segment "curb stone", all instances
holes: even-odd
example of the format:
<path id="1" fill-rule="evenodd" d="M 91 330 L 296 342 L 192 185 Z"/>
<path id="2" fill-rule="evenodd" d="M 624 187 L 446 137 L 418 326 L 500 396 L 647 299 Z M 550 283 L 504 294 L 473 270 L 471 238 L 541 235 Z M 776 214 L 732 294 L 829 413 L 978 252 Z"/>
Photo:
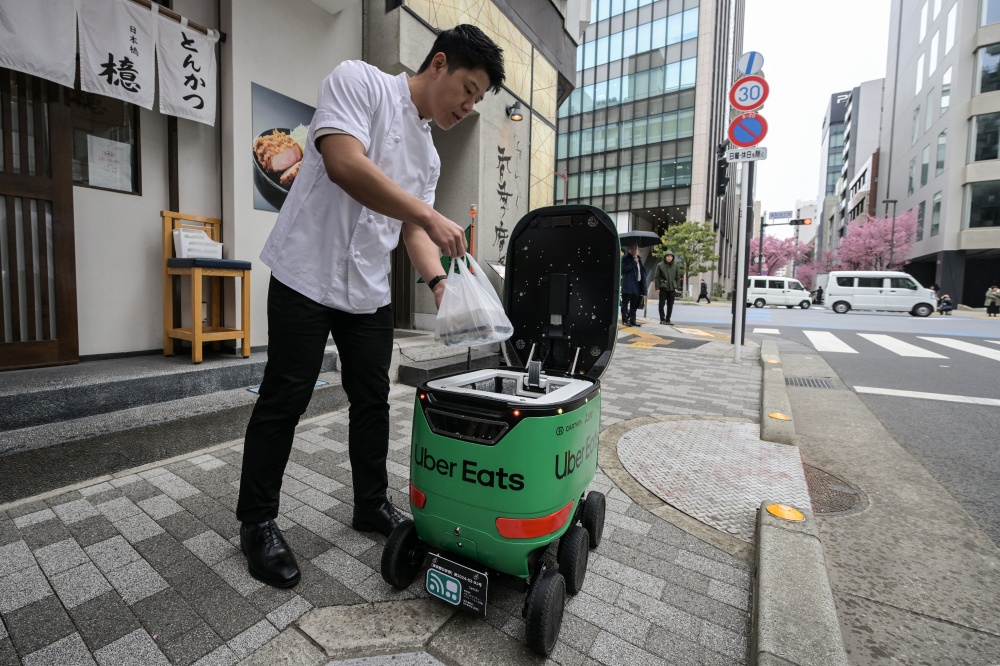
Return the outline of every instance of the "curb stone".
<path id="1" fill-rule="evenodd" d="M 848 666 L 848 661 L 828 576 L 816 518 L 808 508 L 797 507 L 805 518 L 798 523 L 772 516 L 765 508 L 773 502 L 763 501 L 758 511 L 751 639 L 748 661 L 751 666 L 777 666 L 783 664 L 806 666 Z"/>
<path id="2" fill-rule="evenodd" d="M 774 340 L 765 340 L 761 342 L 760 360 L 762 371 L 760 425 L 760 438 L 765 441 L 791 445 L 794 443 L 795 431 L 794 422 L 777 344 Z M 771 417 L 772 412 L 787 415 L 790 419 L 784 420 Z"/>

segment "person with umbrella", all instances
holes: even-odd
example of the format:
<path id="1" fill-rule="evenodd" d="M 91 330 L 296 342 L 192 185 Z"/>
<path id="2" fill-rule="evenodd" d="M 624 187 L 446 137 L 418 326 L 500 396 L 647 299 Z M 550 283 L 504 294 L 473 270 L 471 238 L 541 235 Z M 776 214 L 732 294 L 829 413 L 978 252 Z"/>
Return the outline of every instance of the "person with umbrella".
<path id="1" fill-rule="evenodd" d="M 636 321 L 636 313 L 641 297 L 646 292 L 646 272 L 638 253 L 639 246 L 637 242 L 629 245 L 627 250 L 622 258 L 621 281 L 621 303 L 622 323 L 627 326 L 641 326 Z"/>

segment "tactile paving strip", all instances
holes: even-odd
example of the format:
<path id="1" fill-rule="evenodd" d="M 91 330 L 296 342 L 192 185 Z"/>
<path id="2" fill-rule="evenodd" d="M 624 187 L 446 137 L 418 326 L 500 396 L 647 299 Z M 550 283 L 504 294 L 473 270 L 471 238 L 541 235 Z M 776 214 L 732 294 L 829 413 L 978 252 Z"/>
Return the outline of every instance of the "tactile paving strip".
<path id="1" fill-rule="evenodd" d="M 798 448 L 759 440 L 759 424 L 706 420 L 680 420 L 648 424 L 631 430 L 618 441 L 618 455 L 623 465 L 638 482 L 677 509 L 715 528 L 751 542 L 755 529 L 755 512 L 763 500 L 773 500 L 807 508 L 811 506 L 803 468 Z"/>

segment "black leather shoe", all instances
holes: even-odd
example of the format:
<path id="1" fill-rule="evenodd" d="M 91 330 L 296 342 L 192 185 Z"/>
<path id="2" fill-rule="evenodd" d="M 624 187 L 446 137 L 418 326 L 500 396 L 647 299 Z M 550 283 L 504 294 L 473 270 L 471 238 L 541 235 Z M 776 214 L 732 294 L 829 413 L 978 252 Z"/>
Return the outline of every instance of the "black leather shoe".
<path id="1" fill-rule="evenodd" d="M 295 557 L 273 519 L 258 524 L 250 523 L 241 523 L 240 538 L 241 549 L 247 558 L 249 572 L 252 577 L 274 587 L 283 588 L 293 587 L 299 582 L 301 575 Z"/>
<path id="2" fill-rule="evenodd" d="M 672 325 L 672 323 L 669 319 L 664 322 L 665 325 Z"/>
<path id="3" fill-rule="evenodd" d="M 631 324 L 632 327 L 641 327 L 641 324 L 640 324 L 635 321 L 634 320 Z"/>
<path id="4" fill-rule="evenodd" d="M 353 529 L 364 532 L 378 532 L 388 537 L 395 527 L 407 520 L 406 516 L 387 499 L 375 509 L 366 510 L 355 507 L 352 523 Z"/>

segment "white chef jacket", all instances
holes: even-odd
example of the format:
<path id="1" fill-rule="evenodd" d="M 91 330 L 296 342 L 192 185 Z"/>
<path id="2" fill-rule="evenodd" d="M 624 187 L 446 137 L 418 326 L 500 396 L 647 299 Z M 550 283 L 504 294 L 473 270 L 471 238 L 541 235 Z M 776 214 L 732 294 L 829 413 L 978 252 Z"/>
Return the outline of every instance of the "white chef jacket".
<path id="1" fill-rule="evenodd" d="M 364 207 L 330 180 L 314 141 L 317 129 L 339 129 L 357 138 L 364 146 L 366 155 L 394 181 L 405 190 L 433 206 L 441 161 L 433 144 L 429 120 L 422 120 L 410 97 L 406 74 L 391 76 L 361 61 L 344 61 L 321 84 L 302 165 L 260 257 L 276 279 L 314 301 L 336 309 L 357 314 L 370 313 L 391 302 L 388 278 L 391 252 L 398 244 L 401 222 Z"/>

